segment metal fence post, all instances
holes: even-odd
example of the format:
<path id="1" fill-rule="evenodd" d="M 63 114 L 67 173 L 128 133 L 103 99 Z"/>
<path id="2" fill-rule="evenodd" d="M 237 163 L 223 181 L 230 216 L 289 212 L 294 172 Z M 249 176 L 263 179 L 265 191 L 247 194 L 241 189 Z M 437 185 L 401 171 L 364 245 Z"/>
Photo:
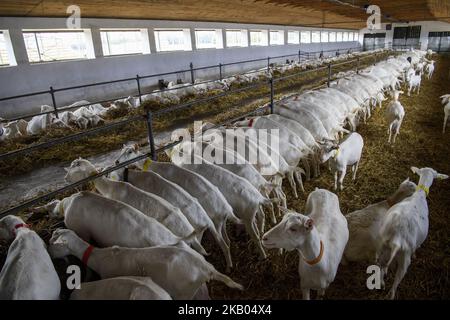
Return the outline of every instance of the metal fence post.
<path id="1" fill-rule="evenodd" d="M 223 80 L 222 65 L 222 63 L 219 63 L 219 76 L 220 80 Z"/>
<path id="2" fill-rule="evenodd" d="M 142 96 L 140 83 L 140 79 L 139 75 L 136 75 L 137 86 L 138 90 L 139 100 L 141 106 L 142 103 Z"/>
<path id="3" fill-rule="evenodd" d="M 328 77 L 327 86 L 330 87 L 331 80 L 332 70 L 332 65 L 330 62 L 328 65 Z"/>
<path id="4" fill-rule="evenodd" d="M 267 71 L 270 72 L 270 57 L 268 57 L 267 60 Z"/>
<path id="5" fill-rule="evenodd" d="M 359 74 L 359 69 L 360 59 L 358 55 L 357 60 L 356 69 L 356 73 Z"/>
<path id="6" fill-rule="evenodd" d="M 269 80 L 270 88 L 270 113 L 273 114 L 274 102 L 274 83 L 273 78 L 272 76 Z"/>
<path id="7" fill-rule="evenodd" d="M 56 103 L 55 94 L 54 88 L 51 85 L 50 90 L 50 92 L 52 100 L 52 104 L 53 104 L 54 111 L 56 118 L 59 118 L 59 116 Z"/>
<path id="8" fill-rule="evenodd" d="M 299 50 L 298 53 L 298 60 L 300 64 L 301 61 L 301 50 Z"/>
<path id="9" fill-rule="evenodd" d="M 153 131 L 152 124 L 152 115 L 151 111 L 147 110 L 146 115 L 147 126 L 148 132 L 148 137 L 151 155 L 152 156 L 152 160 L 156 161 L 157 160 L 157 156 L 155 148 Z"/>
<path id="10" fill-rule="evenodd" d="M 193 64 L 191 61 L 190 65 L 191 81 L 191 82 L 193 85 L 195 81 L 194 77 L 194 73 Z"/>

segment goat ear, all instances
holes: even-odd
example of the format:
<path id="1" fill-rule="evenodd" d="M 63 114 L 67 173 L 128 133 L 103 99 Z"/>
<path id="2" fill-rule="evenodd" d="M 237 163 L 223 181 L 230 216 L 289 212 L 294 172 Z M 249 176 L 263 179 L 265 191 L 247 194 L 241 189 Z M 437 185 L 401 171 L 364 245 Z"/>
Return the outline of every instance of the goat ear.
<path id="1" fill-rule="evenodd" d="M 443 180 L 447 179 L 450 177 L 447 175 L 438 173 L 436 176 L 436 179 Z"/>
<path id="2" fill-rule="evenodd" d="M 416 167 L 411 167 L 412 172 L 418 175 L 420 175 L 420 169 Z"/>
<path id="3" fill-rule="evenodd" d="M 313 219 L 309 218 L 304 224 L 304 226 L 308 231 L 312 229 L 314 225 L 314 223 Z"/>

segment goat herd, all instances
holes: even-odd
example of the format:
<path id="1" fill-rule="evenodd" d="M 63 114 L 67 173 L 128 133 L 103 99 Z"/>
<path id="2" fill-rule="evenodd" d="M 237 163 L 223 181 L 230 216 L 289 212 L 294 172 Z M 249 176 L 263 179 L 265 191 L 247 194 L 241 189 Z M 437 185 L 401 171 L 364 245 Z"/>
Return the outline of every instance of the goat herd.
<path id="1" fill-rule="evenodd" d="M 207 253 L 202 244 L 202 236 L 207 229 L 223 253 L 228 272 L 233 266 L 230 240 L 227 234 L 227 222 L 244 226 L 262 259 L 267 258 L 265 249 L 297 250 L 300 256 L 299 269 L 303 299 L 310 299 L 310 290 L 316 290 L 321 298 L 334 279 L 339 265 L 356 261 L 380 265 L 382 283 L 390 265 L 396 265 L 395 279 L 388 297 L 393 299 L 415 251 L 425 241 L 428 231 L 428 210 L 426 198 L 434 179 L 449 178 L 431 168 L 411 168 L 419 177 L 418 185 L 406 179 L 394 194 L 385 200 L 344 216 L 340 211 L 338 195 L 327 190 L 317 189 L 308 195 L 304 215 L 288 209 L 282 182 L 286 177 L 296 197 L 298 186 L 303 190 L 303 176 L 308 180 L 320 174 L 320 165 L 327 162 L 334 175 L 334 190 L 343 189 L 347 167 L 351 166 L 355 180 L 364 145 L 363 137 L 355 132 L 360 120 L 367 121 L 389 92 L 393 98 L 387 108 L 389 142 L 398 135 L 405 111 L 398 99 L 403 81 L 408 87 L 408 92 L 419 89 L 423 71 L 432 76 L 434 64 L 426 58 L 427 52 L 413 50 L 379 63 L 356 74 L 351 72 L 328 88 L 306 92 L 286 99 L 274 106 L 274 114 L 246 119 L 230 126 L 205 129 L 200 140 L 185 140 L 167 152 L 173 162 L 140 161 L 132 168 L 121 169 L 93 181 L 97 192 L 83 191 L 34 209 L 33 212 L 46 212 L 52 217 L 63 217 L 66 228 L 54 231 L 47 247 L 37 234 L 18 216 L 7 216 L 0 220 L 0 239 L 13 240 L 0 276 L 0 299 L 60 299 L 61 282 L 51 260 L 72 255 L 98 274 L 102 280 L 81 283 L 80 288 L 73 290 L 70 299 L 188 299 L 208 297 L 206 282 L 217 279 L 231 288 L 242 290 L 246 289 L 213 267 L 204 257 Z M 82 158 L 73 161 L 67 170 L 66 181 L 72 183 L 96 174 L 101 170 Z M 276 151 L 268 144 L 264 146 L 249 138 L 248 132 L 254 129 L 277 129 L 280 143 Z M 137 145 L 125 146 L 115 162 L 119 163 L 132 159 L 141 154 Z M 226 136 L 236 140 L 243 137 L 244 148 L 224 146 L 218 142 Z M 274 227 L 265 232 L 265 209 Z M 255 163 L 247 161 L 249 154 L 257 154 Z M 207 160 L 201 157 L 209 150 L 215 150 Z M 450 94 L 442 99 L 450 109 Z M 233 164 L 226 163 L 225 159 L 235 159 Z M 276 220 L 283 213 L 281 221 Z"/>
<path id="2" fill-rule="evenodd" d="M 60 107 L 58 117 L 55 116 L 53 107 L 46 105 L 41 106 L 40 110 L 42 114 L 34 116 L 28 122 L 24 119 L 7 121 L 0 118 L 0 142 L 26 136 L 41 134 L 52 128 L 61 128 L 70 130 L 74 128 L 83 130 L 103 124 L 107 116 L 117 111 L 130 111 L 140 106 L 141 102 L 152 101 L 163 105 L 178 104 L 184 97 L 201 95 L 213 91 L 225 91 L 230 89 L 233 84 L 246 84 L 265 79 L 269 76 L 266 68 L 250 71 L 244 74 L 237 75 L 215 81 L 205 81 L 197 78 L 193 83 L 183 83 L 165 82 L 165 90 L 156 90 L 148 94 L 143 94 L 141 98 L 132 96 L 104 104 L 97 103 L 93 104 L 86 100 L 78 101 L 68 106 Z M 289 61 L 285 64 L 271 66 L 271 71 L 276 71 L 282 74 L 295 69 L 304 70 L 312 68 L 316 68 L 328 63 L 333 63 L 357 57 L 361 57 L 383 50 L 376 50 L 368 52 L 356 52 L 318 60 L 296 61 Z"/>

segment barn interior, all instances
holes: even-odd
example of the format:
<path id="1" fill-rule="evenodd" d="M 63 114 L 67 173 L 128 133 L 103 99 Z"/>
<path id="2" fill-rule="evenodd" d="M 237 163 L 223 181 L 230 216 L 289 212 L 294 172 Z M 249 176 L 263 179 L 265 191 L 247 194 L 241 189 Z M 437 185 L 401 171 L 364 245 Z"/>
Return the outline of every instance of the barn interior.
<path id="1" fill-rule="evenodd" d="M 268 116 L 288 99 L 302 100 L 302 95 L 315 90 L 325 90 L 371 70 L 389 60 L 416 54 L 425 66 L 434 60 L 432 76 L 427 76 L 428 66 L 415 74 L 421 77 L 420 91 L 408 94 L 408 81 L 399 75 L 400 102 L 406 112 L 396 142 L 388 143 L 386 112 L 393 99 L 387 85 L 383 90 L 385 99 L 371 109 L 371 116 L 361 115 L 356 131 L 365 141 L 355 182 L 348 167 L 343 190 L 334 190 L 334 174 L 325 163 L 320 166 L 320 176 L 303 177 L 304 189 L 295 196 L 287 179 L 282 181 L 288 209 L 305 214 L 308 196 L 318 188 L 329 190 L 338 196 L 340 211 L 345 215 L 387 199 L 407 177 L 420 186 L 418 177 L 410 168 L 432 168 L 441 174 L 450 174 L 449 130 L 444 119 L 443 96 L 450 94 L 450 0 L 304 0 L 186 0 L 182 1 L 144 0 L 117 1 L 78 0 L 73 4 L 58 0 L 2 0 L 0 4 L 0 162 L 0 230 L 2 217 L 18 215 L 48 244 L 55 230 L 65 226 L 64 219 L 36 209 L 56 199 L 61 200 L 79 192 L 97 192 L 93 179 L 102 177 L 101 170 L 113 169 L 124 145 L 139 146 L 139 150 L 153 161 L 170 162 L 170 149 L 178 143 L 170 139 L 174 129 L 187 128 L 192 134 L 194 120 L 231 127 L 238 121 L 257 116 Z M 242 226 L 227 222 L 233 268 L 229 271 L 221 249 L 210 232 L 206 232 L 201 243 L 207 252 L 206 261 L 244 287 L 241 292 L 218 281 L 207 282 L 209 297 L 214 300 L 295 300 L 304 298 L 299 284 L 299 251 L 266 250 L 267 258 L 261 259 L 254 242 Z M 427 238 L 417 250 L 396 294 L 395 299 L 449 299 L 450 278 L 448 211 L 450 206 L 450 180 L 435 180 L 427 192 L 429 227 Z M 385 289 L 371 290 L 366 286 L 368 262 L 339 264 L 335 279 L 327 288 L 324 299 L 386 299 L 396 271 L 388 271 Z M 37 132 L 29 131 L 33 118 L 63 122 L 68 112 L 98 104 L 104 113 L 85 124 L 39 127 Z M 77 182 L 67 182 L 65 169 L 80 157 L 94 163 L 99 175 Z M 62 285 L 60 299 L 68 299 L 72 291 L 64 287 L 68 260 L 52 259 Z M 0 267 L 5 267 L 12 239 L 0 239 Z M 25 123 L 25 130 L 10 138 L 1 138 L 11 131 L 11 123 Z M 275 226 L 266 207 L 265 233 Z M 164 96 L 165 92 L 176 93 L 186 89 L 180 97 Z M 83 266 L 81 260 L 71 257 L 69 263 Z M 277 212 L 277 222 L 282 221 L 283 213 Z M 99 275 L 94 273 L 89 280 L 99 280 Z M 346 125 L 346 135 L 354 131 Z"/>

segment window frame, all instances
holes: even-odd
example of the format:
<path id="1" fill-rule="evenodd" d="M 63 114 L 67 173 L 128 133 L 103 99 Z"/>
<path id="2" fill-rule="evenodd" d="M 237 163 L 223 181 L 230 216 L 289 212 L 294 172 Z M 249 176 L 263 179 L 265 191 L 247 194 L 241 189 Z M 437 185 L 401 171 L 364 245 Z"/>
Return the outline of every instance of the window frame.
<path id="1" fill-rule="evenodd" d="M 336 42 L 336 32 L 334 31 L 330 31 L 329 34 L 329 42 Z M 332 37 L 330 36 L 333 35 L 333 40 L 331 40 Z"/>
<path id="2" fill-rule="evenodd" d="M 89 47 L 92 46 L 92 39 L 87 38 L 87 33 L 91 33 L 91 29 L 76 29 L 72 30 L 62 29 L 41 29 L 43 30 L 35 29 L 22 29 L 22 37 L 25 41 L 25 34 L 33 34 L 38 56 L 40 61 L 31 61 L 28 49 L 25 42 L 25 46 L 29 64 L 52 63 L 57 62 L 78 61 L 82 61 L 96 58 L 89 53 Z M 74 33 L 78 33 L 83 35 L 85 44 L 85 57 L 69 58 L 65 59 L 43 60 L 41 51 L 39 45 L 37 34 L 55 34 L 57 33 L 65 34 Z"/>
<path id="3" fill-rule="evenodd" d="M 149 31 L 146 29 L 100 29 L 100 33 L 102 48 L 103 56 L 106 57 L 124 56 L 131 55 L 139 55 L 150 54 L 150 49 L 148 35 L 146 37 L 142 34 Z M 105 54 L 105 49 L 103 40 L 102 33 L 106 33 L 106 37 L 108 41 L 107 43 L 108 47 L 108 51 L 111 52 L 108 35 L 109 32 L 113 33 L 118 32 L 116 33 L 123 32 L 139 32 L 141 35 L 141 49 L 139 52 L 123 53 L 113 53 Z"/>
<path id="4" fill-rule="evenodd" d="M 248 34 L 247 30 L 243 29 L 226 29 L 225 31 L 226 47 L 229 48 L 241 48 L 248 47 Z M 239 32 L 240 34 L 241 40 L 241 44 L 239 45 L 230 45 L 228 35 L 228 34 L 232 32 Z"/>
<path id="5" fill-rule="evenodd" d="M 195 41 L 195 45 L 196 49 L 201 50 L 222 49 L 223 49 L 223 33 L 222 29 L 208 29 L 196 28 L 194 31 Z M 216 44 L 212 46 L 204 47 L 199 47 L 198 34 L 201 32 L 213 32 L 215 33 L 214 37 L 215 37 Z"/>
<path id="6" fill-rule="evenodd" d="M 272 46 L 278 46 L 285 45 L 284 32 L 283 30 L 269 30 L 269 45 Z M 273 34 L 278 34 L 281 38 L 281 43 L 272 43 L 271 35 Z"/>
<path id="7" fill-rule="evenodd" d="M 0 30 L 0 38 L 2 37 L 4 41 L 4 47 L 5 45 L 4 51 L 5 49 L 4 55 L 6 55 L 6 63 L 2 63 L 3 60 L 1 52 L 0 54 L 0 68 L 3 67 L 5 67 L 12 66 L 11 57 L 10 59 L 10 54 L 8 46 L 8 35 L 2 30 Z"/>
<path id="8" fill-rule="evenodd" d="M 190 29 L 182 28 L 163 28 L 159 29 L 159 28 L 153 30 L 156 52 L 160 53 L 179 52 L 192 51 L 192 47 L 190 35 Z M 177 49 L 163 49 L 161 45 L 160 34 L 165 32 L 180 32 L 182 33 L 183 43 L 183 48 Z"/>
<path id="9" fill-rule="evenodd" d="M 290 45 L 296 45 L 300 44 L 300 31 L 296 30 L 288 30 L 287 37 L 287 44 Z M 291 33 L 296 33 L 296 37 L 297 41 L 295 42 L 290 42 L 289 38 L 289 34 L 293 34 Z"/>
<path id="10" fill-rule="evenodd" d="M 267 30 L 249 30 L 249 38 L 250 43 L 249 43 L 251 47 L 262 47 L 267 46 L 269 45 L 268 32 Z M 262 44 L 256 44 L 252 43 L 252 33 L 260 33 L 262 36 L 262 40 L 263 40 Z"/>
<path id="11" fill-rule="evenodd" d="M 348 32 L 343 32 L 342 41 L 344 42 L 348 42 L 349 40 L 349 36 Z"/>
<path id="12" fill-rule="evenodd" d="M 309 30 L 303 30 L 302 32 L 301 30 L 300 37 L 300 43 L 310 44 L 312 39 L 311 36 L 311 31 Z M 307 42 L 303 42 L 302 40 L 303 38 L 302 34 L 306 34 L 310 35 L 308 37 L 309 40 Z"/>
<path id="13" fill-rule="evenodd" d="M 313 31 L 311 31 L 311 43 L 321 43 L 321 31 L 315 30 Z M 313 35 L 317 35 L 318 33 L 318 42 L 317 40 L 316 38 L 315 40 Z"/>

